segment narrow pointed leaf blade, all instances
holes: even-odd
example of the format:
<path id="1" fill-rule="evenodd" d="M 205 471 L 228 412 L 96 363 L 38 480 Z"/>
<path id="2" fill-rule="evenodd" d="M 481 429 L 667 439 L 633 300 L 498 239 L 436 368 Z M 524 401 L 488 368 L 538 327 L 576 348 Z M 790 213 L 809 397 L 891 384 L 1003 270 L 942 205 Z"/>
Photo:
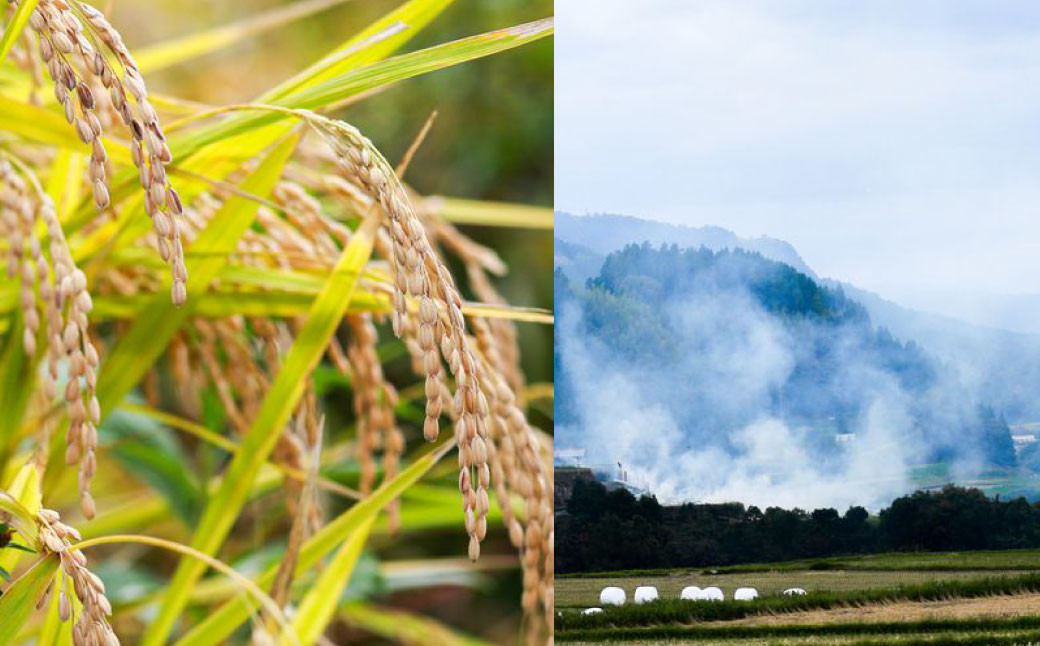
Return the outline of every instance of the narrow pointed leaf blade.
<path id="1" fill-rule="evenodd" d="M 368 497 L 360 501 L 338 517 L 327 524 L 305 543 L 301 549 L 295 575 L 300 576 L 356 532 L 366 522 L 372 519 L 392 500 L 399 497 L 432 468 L 452 445 L 448 444 L 439 448 L 418 459 L 389 482 L 384 483 Z M 243 622 L 247 621 L 252 610 L 250 601 L 237 595 L 211 613 L 177 642 L 174 646 L 215 646 L 224 642 Z M 272 566 L 257 579 L 258 586 L 266 588 L 272 584 L 276 574 L 277 566 Z"/>
<path id="2" fill-rule="evenodd" d="M 42 559 L 15 581 L 9 587 L 0 598 L 0 644 L 13 644 L 18 633 L 34 611 L 36 605 L 55 575 L 58 565 L 58 558 L 51 556 Z"/>
<path id="3" fill-rule="evenodd" d="M 553 22 L 551 18 L 485 33 L 387 59 L 344 74 L 310 87 L 306 87 L 276 100 L 272 104 L 283 108 L 318 110 L 370 90 L 476 59 L 488 56 L 544 38 L 553 33 Z M 182 138 L 174 138 L 171 147 L 175 157 L 182 158 L 227 137 L 290 118 L 286 113 L 260 109 L 253 111 L 236 113 L 221 122 L 196 130 Z"/>
<path id="4" fill-rule="evenodd" d="M 374 521 L 374 516 L 364 520 L 342 545 L 333 558 L 322 571 L 317 580 L 302 599 L 292 625 L 303 646 L 311 646 L 324 632 L 327 625 L 334 615 L 340 598 L 350 579 L 352 573 L 364 546 Z M 290 646 L 292 641 L 284 635 L 280 646 Z"/>
<path id="5" fill-rule="evenodd" d="M 296 91 L 310 87 L 361 66 L 381 60 L 401 47 L 446 8 L 453 0 L 411 0 L 383 16 L 311 66 L 259 97 L 258 102 L 269 103 Z M 359 44 L 398 25 L 404 26 L 392 35 L 367 47 L 359 48 Z"/>
<path id="6" fill-rule="evenodd" d="M 370 217 L 351 238 L 340 259 L 311 308 L 304 324 L 269 389 L 250 429 L 222 479 L 220 487 L 205 509 L 192 541 L 193 547 L 207 554 L 214 555 L 223 543 L 240 511 L 248 499 L 254 480 L 273 449 L 284 427 L 303 393 L 307 379 L 325 351 L 331 338 L 342 319 L 372 250 L 376 219 Z M 164 643 L 175 621 L 189 600 L 191 589 L 204 571 L 205 565 L 197 560 L 182 560 L 160 607 L 159 613 L 149 628 L 142 643 L 146 646 L 157 646 Z"/>
<path id="7" fill-rule="evenodd" d="M 227 25 L 223 25 L 141 49 L 134 56 L 142 73 L 147 74 L 180 64 L 236 44 L 246 39 L 283 26 L 292 21 L 312 15 L 349 0 L 304 0 L 290 5 L 273 9 Z"/>
<path id="8" fill-rule="evenodd" d="M 11 19 L 5 28 L 2 39 L 0 39 L 0 65 L 4 62 L 18 38 L 19 38 L 39 0 L 23 0 L 18 6 Z"/>

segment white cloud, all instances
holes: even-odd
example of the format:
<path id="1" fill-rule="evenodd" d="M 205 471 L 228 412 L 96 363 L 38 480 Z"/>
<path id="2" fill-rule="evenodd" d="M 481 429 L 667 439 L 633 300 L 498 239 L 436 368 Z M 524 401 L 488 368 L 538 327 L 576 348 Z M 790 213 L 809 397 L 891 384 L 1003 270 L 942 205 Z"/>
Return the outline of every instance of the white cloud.
<path id="1" fill-rule="evenodd" d="M 871 286 L 894 285 L 908 289 L 963 287 L 985 291 L 1030 291 L 1040 268 L 1040 188 L 1040 106 L 1040 6 L 1031 3 L 903 2 L 846 3 L 786 1 L 780 2 L 565 0 L 556 6 L 556 208 L 578 212 L 609 211 L 698 225 L 717 224 L 744 234 L 769 234 L 792 241 L 819 273 Z"/>

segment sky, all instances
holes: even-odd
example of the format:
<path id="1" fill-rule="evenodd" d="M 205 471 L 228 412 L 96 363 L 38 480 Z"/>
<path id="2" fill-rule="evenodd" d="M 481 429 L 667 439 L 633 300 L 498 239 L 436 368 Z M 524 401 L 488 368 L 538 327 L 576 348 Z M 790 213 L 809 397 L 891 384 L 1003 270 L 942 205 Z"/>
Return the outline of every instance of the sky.
<path id="1" fill-rule="evenodd" d="M 892 1 L 563 0 L 556 5 L 555 70 L 555 206 L 571 213 L 618 213 L 695 226 L 719 225 L 745 236 L 768 235 L 790 241 L 819 275 L 849 281 L 904 303 L 950 314 L 985 295 L 1040 294 L 1040 2 L 934 0 Z"/>

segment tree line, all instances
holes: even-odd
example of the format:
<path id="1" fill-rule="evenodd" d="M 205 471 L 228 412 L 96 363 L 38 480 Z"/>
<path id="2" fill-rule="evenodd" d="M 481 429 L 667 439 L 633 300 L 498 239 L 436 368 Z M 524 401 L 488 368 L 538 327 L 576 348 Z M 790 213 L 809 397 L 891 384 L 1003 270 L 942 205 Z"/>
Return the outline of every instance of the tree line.
<path id="1" fill-rule="evenodd" d="M 608 490 L 602 483 L 587 478 L 576 481 L 564 512 L 557 514 L 555 550 L 557 573 L 662 568 L 693 568 L 874 553 L 888 551 L 944 551 L 1031 548 L 1040 547 L 1040 503 L 1031 503 L 1021 497 L 1010 500 L 989 498 L 977 489 L 948 486 L 938 491 L 919 491 L 899 498 L 872 517 L 864 507 L 852 506 L 842 514 L 832 508 L 807 510 L 749 506 L 738 503 L 662 506 L 653 496 L 636 497 L 625 489 Z"/>

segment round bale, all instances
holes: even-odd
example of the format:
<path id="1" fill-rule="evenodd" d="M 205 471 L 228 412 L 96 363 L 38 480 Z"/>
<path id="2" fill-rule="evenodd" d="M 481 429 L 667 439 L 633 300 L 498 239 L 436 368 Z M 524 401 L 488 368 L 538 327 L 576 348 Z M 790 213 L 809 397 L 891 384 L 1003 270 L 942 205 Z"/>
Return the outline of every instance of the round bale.
<path id="1" fill-rule="evenodd" d="M 701 600 L 712 601 L 720 601 L 724 600 L 724 593 L 720 588 L 713 586 L 704 588 L 701 592 Z"/>
<path id="2" fill-rule="evenodd" d="M 643 604 L 655 601 L 659 598 L 657 588 L 653 586 L 640 586 L 636 588 L 633 599 L 636 604 Z"/>
<path id="3" fill-rule="evenodd" d="M 679 596 L 680 600 L 689 600 L 694 601 L 699 599 L 702 591 L 700 587 L 696 586 L 688 586 L 683 588 Z"/>
<path id="4" fill-rule="evenodd" d="M 600 594 L 600 601 L 601 605 L 613 605 L 618 606 L 623 605 L 626 601 L 626 593 L 622 588 L 610 586 L 612 587 L 604 587 Z"/>
<path id="5" fill-rule="evenodd" d="M 750 601 L 758 598 L 759 595 L 757 589 L 750 587 L 741 587 L 736 590 L 734 594 L 734 600 L 743 601 Z"/>

